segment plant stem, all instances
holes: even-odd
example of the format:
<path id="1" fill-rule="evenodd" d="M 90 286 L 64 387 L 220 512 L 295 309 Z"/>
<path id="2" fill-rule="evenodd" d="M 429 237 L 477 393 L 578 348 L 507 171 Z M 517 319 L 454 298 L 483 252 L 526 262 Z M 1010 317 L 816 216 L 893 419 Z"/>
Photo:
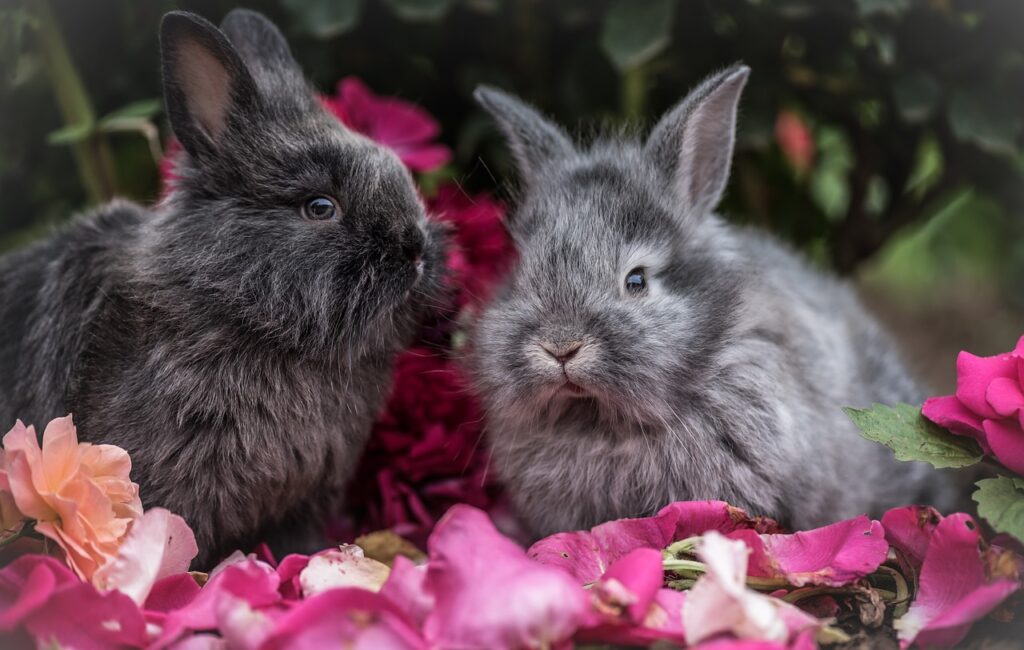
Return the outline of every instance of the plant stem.
<path id="1" fill-rule="evenodd" d="M 58 23 L 47 0 L 35 0 L 34 5 L 37 18 L 40 49 L 51 84 L 66 125 L 83 125 L 92 130 L 95 123 L 95 114 L 83 83 L 72 61 Z M 91 203 L 98 203 L 111 199 L 116 192 L 113 158 L 106 138 L 94 130 L 89 135 L 71 145 L 81 181 L 86 190 Z"/>
<path id="2" fill-rule="evenodd" d="M 647 65 L 638 65 L 628 70 L 622 74 L 620 85 L 620 94 L 621 110 L 625 119 L 635 121 L 641 119 L 645 113 L 647 94 Z"/>
<path id="3" fill-rule="evenodd" d="M 0 541 L 0 549 L 1 549 L 14 542 L 22 538 L 31 536 L 34 531 L 35 521 L 33 520 L 26 520 L 18 531 L 14 534 Z"/>

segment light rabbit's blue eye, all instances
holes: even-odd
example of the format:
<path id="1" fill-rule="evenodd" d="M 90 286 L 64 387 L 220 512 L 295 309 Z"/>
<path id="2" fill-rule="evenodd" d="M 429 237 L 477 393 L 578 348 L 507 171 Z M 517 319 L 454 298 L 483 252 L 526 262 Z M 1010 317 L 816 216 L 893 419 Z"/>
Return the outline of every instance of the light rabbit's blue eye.
<path id="1" fill-rule="evenodd" d="M 639 267 L 633 269 L 626 275 L 625 282 L 625 287 L 628 294 L 637 295 L 643 294 L 646 290 L 647 286 L 645 270 Z"/>
<path id="2" fill-rule="evenodd" d="M 319 196 L 308 199 L 303 205 L 302 213 L 305 218 L 316 221 L 321 221 L 333 219 L 340 215 L 340 209 L 337 204 L 333 199 L 323 196 Z"/>

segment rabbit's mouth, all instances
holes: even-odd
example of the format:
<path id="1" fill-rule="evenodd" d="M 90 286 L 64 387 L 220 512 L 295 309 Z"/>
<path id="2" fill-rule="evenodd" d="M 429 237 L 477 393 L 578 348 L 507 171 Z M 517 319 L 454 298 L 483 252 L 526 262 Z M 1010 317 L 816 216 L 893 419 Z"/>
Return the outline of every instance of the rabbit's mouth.
<path id="1" fill-rule="evenodd" d="M 559 389 L 559 393 L 569 396 L 578 397 L 584 397 L 590 395 L 590 392 L 585 388 L 566 378 L 565 382 Z"/>

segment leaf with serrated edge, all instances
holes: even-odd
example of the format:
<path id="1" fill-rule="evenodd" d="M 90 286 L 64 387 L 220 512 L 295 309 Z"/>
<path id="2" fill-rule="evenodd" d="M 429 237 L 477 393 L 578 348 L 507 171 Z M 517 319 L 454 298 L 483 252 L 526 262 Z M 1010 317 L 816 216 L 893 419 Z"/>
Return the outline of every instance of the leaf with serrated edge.
<path id="1" fill-rule="evenodd" d="M 1001 476 L 997 478 L 984 479 L 976 483 L 978 488 L 971 497 L 978 505 L 978 512 L 996 531 L 1009 534 L 1024 543 L 1024 478 L 1013 478 Z"/>
<path id="2" fill-rule="evenodd" d="M 843 408 L 845 412 L 858 427 L 863 437 L 882 444 L 893 450 L 897 459 L 903 461 L 924 461 L 937 468 L 950 468 L 970 466 L 980 461 L 984 454 L 975 440 L 950 433 L 924 418 L 920 413 L 920 408 L 907 404 L 898 404 L 893 407 L 876 404 L 870 409 Z"/>

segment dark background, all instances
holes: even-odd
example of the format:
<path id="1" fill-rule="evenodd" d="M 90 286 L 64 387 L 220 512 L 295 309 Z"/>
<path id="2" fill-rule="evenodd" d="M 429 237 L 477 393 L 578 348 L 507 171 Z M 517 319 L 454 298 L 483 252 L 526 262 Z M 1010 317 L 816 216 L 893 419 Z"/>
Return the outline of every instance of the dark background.
<path id="1" fill-rule="evenodd" d="M 482 81 L 514 90 L 578 131 L 648 125 L 705 74 L 741 59 L 754 69 L 742 107 L 737 159 L 723 212 L 738 221 L 761 224 L 801 247 L 816 261 L 854 278 L 873 307 L 904 338 L 910 359 L 937 388 L 950 388 L 956 349 L 988 354 L 1012 348 L 1024 325 L 1024 3 L 1012 0 L 314 0 L 252 0 L 244 5 L 264 12 L 281 26 L 309 77 L 327 94 L 344 75 L 359 75 L 375 92 L 417 102 L 442 123 L 441 140 L 455 150 L 454 162 L 441 172 L 473 190 L 501 189 L 512 175 L 508 155 L 491 124 L 470 100 L 473 87 Z M 149 202 L 159 195 L 158 153 L 168 134 L 159 99 L 157 26 L 163 11 L 190 8 L 216 22 L 237 3 L 112 0 L 0 0 L 0 252 L 42 235 L 76 211 L 118 194 Z M 420 179 L 427 193 L 437 177 Z"/>

